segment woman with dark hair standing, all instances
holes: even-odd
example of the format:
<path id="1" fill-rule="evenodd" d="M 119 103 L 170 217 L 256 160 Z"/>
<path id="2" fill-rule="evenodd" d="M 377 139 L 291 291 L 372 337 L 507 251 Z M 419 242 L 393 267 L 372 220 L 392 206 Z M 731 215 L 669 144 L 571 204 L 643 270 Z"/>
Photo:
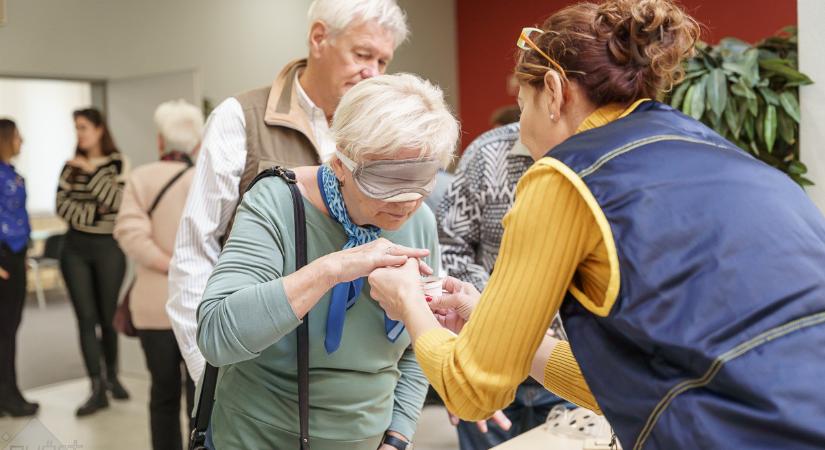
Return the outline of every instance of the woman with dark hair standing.
<path id="1" fill-rule="evenodd" d="M 103 117 L 98 110 L 90 108 L 74 112 L 74 117 L 77 135 L 76 157 L 66 163 L 60 176 L 57 197 L 57 212 L 69 225 L 61 260 L 61 268 L 77 316 L 82 354 L 92 386 L 91 397 L 75 411 L 77 416 L 88 415 L 108 406 L 107 390 L 117 399 L 128 399 L 129 395 L 117 378 L 118 337 L 112 323 L 126 267 L 126 259 L 112 235 L 127 171 L 126 162 L 116 147 Z M 101 368 L 101 352 L 106 364 L 105 380 Z M 100 326 L 100 339 L 96 334 Z"/>
<path id="2" fill-rule="evenodd" d="M 26 275 L 25 256 L 31 228 L 26 210 L 26 193 L 24 180 L 15 170 L 11 163 L 11 159 L 19 154 L 22 143 L 22 139 L 14 122 L 7 119 L 0 119 L 0 417 L 8 414 L 14 417 L 33 416 L 38 410 L 38 404 L 28 402 L 23 398 L 16 381 L 15 359 L 16 347 L 16 334 L 21 321 L 26 292 Z"/>
<path id="3" fill-rule="evenodd" d="M 514 207 L 503 220 L 504 234 L 494 273 L 480 296 L 471 285 L 449 278 L 443 286 L 450 294 L 428 303 L 421 296 L 418 267 L 379 269 L 370 276 L 371 292 L 392 319 L 402 319 L 410 333 L 418 362 L 451 411 L 466 419 L 483 419 L 512 400 L 517 386 L 529 373 L 558 395 L 605 414 L 624 449 L 822 449 L 825 442 L 825 265 L 825 219 L 800 187 L 784 174 L 750 156 L 710 128 L 655 100 L 683 78 L 683 59 L 693 53 L 700 26 L 671 0 L 608 0 L 601 3 L 579 3 L 553 14 L 540 29 L 525 28 L 517 39 L 521 138 L 536 162 L 519 181 Z M 555 312 L 560 312 L 570 343 L 544 335 Z M 440 310 L 441 322 L 459 334 L 441 328 L 429 308 Z"/>

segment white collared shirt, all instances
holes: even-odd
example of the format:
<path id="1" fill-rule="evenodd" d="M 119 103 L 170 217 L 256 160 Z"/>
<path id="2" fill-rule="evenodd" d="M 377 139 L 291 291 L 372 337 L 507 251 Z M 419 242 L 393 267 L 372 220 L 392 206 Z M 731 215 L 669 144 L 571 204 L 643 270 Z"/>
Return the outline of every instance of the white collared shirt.
<path id="1" fill-rule="evenodd" d="M 173 257 L 169 267 L 167 312 L 181 352 L 193 380 L 200 381 L 206 363 L 197 345 L 197 311 L 208 280 L 216 264 L 221 250 L 220 241 L 238 204 L 239 198 L 238 186 L 244 169 L 247 151 L 246 146 L 245 118 L 242 107 L 235 97 L 223 101 L 212 113 L 206 125 L 195 175 L 177 233 Z M 301 107 L 307 114 L 322 162 L 327 161 L 336 149 L 325 115 L 309 98 L 296 78 L 296 86 Z"/>
<path id="2" fill-rule="evenodd" d="M 324 111 L 316 106 L 306 93 L 301 84 L 299 78 L 298 73 L 295 74 L 295 83 L 299 104 L 306 113 L 310 121 L 310 125 L 316 141 L 320 158 L 322 162 L 327 162 L 336 151 L 336 146 Z"/>

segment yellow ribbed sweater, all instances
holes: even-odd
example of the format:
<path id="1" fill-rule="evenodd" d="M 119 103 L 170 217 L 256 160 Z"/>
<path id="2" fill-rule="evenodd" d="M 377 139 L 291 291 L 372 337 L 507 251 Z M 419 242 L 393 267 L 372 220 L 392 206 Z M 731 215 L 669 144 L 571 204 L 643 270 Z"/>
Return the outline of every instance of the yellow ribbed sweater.
<path id="1" fill-rule="evenodd" d="M 416 356 L 425 374 L 451 411 L 464 419 L 481 420 L 511 403 L 518 385 L 528 376 L 534 355 L 567 292 L 572 288 L 584 294 L 576 297 L 590 309 L 609 309 L 615 299 L 606 295 L 611 274 L 609 253 L 616 254 L 611 242 L 607 243 L 592 211 L 576 186 L 553 166 L 558 163 L 549 158 L 543 158 L 535 163 L 519 181 L 515 204 L 503 221 L 505 231 L 495 269 L 469 322 L 457 337 L 445 328 L 428 331 L 415 342 Z M 544 386 L 561 397 L 595 411 L 601 412 L 566 341 L 560 342 L 553 350 L 545 367 Z M 607 105 L 594 112 L 579 127 L 578 132 L 604 125 L 630 113 L 645 99 L 628 106 Z"/>

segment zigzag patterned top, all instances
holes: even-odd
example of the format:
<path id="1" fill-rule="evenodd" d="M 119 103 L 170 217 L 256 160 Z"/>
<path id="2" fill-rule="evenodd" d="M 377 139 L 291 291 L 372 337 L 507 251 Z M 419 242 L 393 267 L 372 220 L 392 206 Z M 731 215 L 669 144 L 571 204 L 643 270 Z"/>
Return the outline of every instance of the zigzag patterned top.
<path id="1" fill-rule="evenodd" d="M 128 168 L 125 160 L 119 153 L 114 153 L 106 157 L 101 158 L 93 163 L 96 167 L 94 173 L 87 173 L 65 164 L 60 176 L 56 201 L 57 214 L 65 220 L 71 229 L 94 234 L 112 234 L 114 223 L 121 201 L 125 178 L 128 172 Z"/>
<path id="2" fill-rule="evenodd" d="M 474 285 L 479 291 L 483 290 L 493 272 L 504 230 L 501 221 L 514 202 L 517 183 L 521 177 L 534 162 L 526 151 L 518 151 L 519 135 L 519 123 L 514 123 L 485 132 L 472 142 L 467 148 L 461 159 L 454 178 L 437 210 L 442 265 L 450 275 Z M 550 326 L 553 332 L 559 339 L 565 339 L 565 334 L 557 317 Z"/>

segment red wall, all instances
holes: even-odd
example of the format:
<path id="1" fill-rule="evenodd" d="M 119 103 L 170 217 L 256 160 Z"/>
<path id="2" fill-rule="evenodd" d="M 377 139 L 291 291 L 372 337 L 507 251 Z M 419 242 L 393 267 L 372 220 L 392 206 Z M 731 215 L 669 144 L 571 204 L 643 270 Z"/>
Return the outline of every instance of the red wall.
<path id="1" fill-rule="evenodd" d="M 466 146 L 477 136 L 488 129 L 490 116 L 496 108 L 515 103 L 515 99 L 506 93 L 506 81 L 514 67 L 515 42 L 521 29 L 526 26 L 536 26 L 555 11 L 576 1 L 568 0 L 457 0 L 458 58 L 458 68 L 460 103 L 460 114 L 463 128 L 462 147 Z M 721 37 L 732 36 L 748 41 L 754 42 L 777 31 L 785 26 L 796 24 L 796 0 L 681 0 L 681 4 L 703 25 L 702 39 L 708 42 L 717 42 Z"/>

